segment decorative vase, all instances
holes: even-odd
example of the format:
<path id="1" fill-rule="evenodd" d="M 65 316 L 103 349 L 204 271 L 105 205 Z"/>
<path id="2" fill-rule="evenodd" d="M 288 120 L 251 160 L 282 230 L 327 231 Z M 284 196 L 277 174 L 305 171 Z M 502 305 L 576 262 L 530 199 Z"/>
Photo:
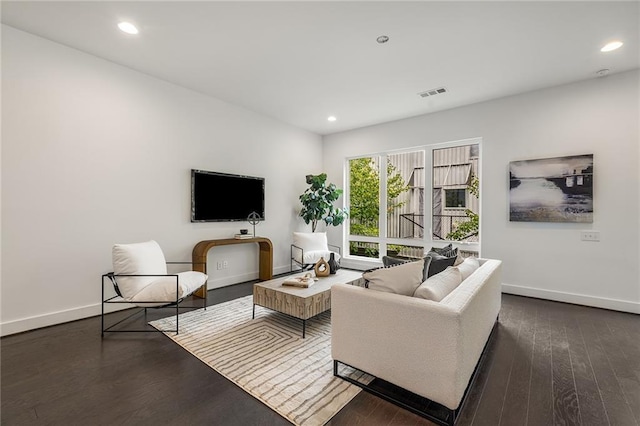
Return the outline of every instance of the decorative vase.
<path id="1" fill-rule="evenodd" d="M 329 276 L 330 272 L 330 267 L 328 263 L 321 257 L 319 261 L 315 264 L 314 269 L 316 277 L 325 277 Z"/>
<path id="2" fill-rule="evenodd" d="M 336 274 L 337 271 L 340 267 L 338 263 L 335 259 L 335 254 L 331 252 L 330 257 L 328 263 L 330 271 L 330 274 Z"/>

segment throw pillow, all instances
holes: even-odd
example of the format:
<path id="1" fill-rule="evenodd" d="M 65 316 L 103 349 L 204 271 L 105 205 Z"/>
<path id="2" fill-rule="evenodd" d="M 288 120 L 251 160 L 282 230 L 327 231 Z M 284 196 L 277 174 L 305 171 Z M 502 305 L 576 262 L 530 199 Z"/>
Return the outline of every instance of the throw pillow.
<path id="1" fill-rule="evenodd" d="M 458 286 L 462 281 L 462 276 L 460 271 L 457 268 L 449 267 L 443 271 L 429 278 L 416 289 L 413 296 L 416 297 L 439 302 Z"/>
<path id="2" fill-rule="evenodd" d="M 468 257 L 460 264 L 457 267 L 461 273 L 463 281 L 465 280 L 474 272 L 479 268 L 479 262 L 477 258 L 473 257 Z"/>
<path id="3" fill-rule="evenodd" d="M 441 248 L 433 247 L 429 250 L 445 257 L 452 257 L 457 255 L 458 253 L 458 249 L 452 247 L 452 243 L 450 243 L 446 246 Z"/>
<path id="4" fill-rule="evenodd" d="M 419 261 L 408 262 L 392 267 L 380 268 L 373 270 L 364 272 L 363 277 L 368 283 L 368 288 L 375 290 L 411 296 L 422 282 L 424 265 L 424 260 L 420 259 Z"/>
<path id="5" fill-rule="evenodd" d="M 382 262 L 385 267 L 390 267 L 399 265 L 405 263 L 412 261 L 410 260 L 397 258 L 389 256 L 383 256 Z M 428 272 L 430 265 L 431 261 L 431 257 L 427 256 L 423 258 L 424 262 L 423 275 L 423 281 L 428 278 Z"/>
<path id="6" fill-rule="evenodd" d="M 446 257 L 438 254 L 434 252 L 430 252 L 426 255 L 431 258 L 431 261 L 428 270 L 427 278 L 428 278 L 445 270 L 449 266 L 454 266 L 455 261 L 456 263 L 457 256 L 451 257 Z"/>
<path id="7" fill-rule="evenodd" d="M 387 267 L 391 266 L 398 265 L 409 262 L 410 260 L 398 258 L 390 256 L 383 256 L 382 261 L 384 266 Z"/>

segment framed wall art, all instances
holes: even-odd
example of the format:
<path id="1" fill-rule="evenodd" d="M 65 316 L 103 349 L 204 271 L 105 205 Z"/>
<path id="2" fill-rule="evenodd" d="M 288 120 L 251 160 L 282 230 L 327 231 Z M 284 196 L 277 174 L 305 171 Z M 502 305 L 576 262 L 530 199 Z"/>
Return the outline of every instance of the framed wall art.
<path id="1" fill-rule="evenodd" d="M 587 223 L 593 222 L 593 154 L 540 159 L 517 161 L 510 162 L 509 167 L 510 188 L 509 193 L 510 221 L 529 222 L 564 222 Z"/>

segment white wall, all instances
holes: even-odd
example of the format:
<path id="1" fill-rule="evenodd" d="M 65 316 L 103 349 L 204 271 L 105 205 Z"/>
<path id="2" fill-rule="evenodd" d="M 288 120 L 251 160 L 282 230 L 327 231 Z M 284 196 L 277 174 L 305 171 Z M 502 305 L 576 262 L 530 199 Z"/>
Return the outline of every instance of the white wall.
<path id="1" fill-rule="evenodd" d="M 258 225 L 256 234 L 270 238 L 274 245 L 274 268 L 276 273 L 289 269 L 289 248 L 292 230 L 305 226 L 294 210 L 305 187 L 305 174 L 321 172 L 322 145 L 319 136 L 66 47 L 2 25 L 2 258 L 1 319 L 3 335 L 100 313 L 100 275 L 111 270 L 111 248 L 114 244 L 157 239 L 169 260 L 190 260 L 192 247 L 200 240 L 231 237 L 240 228 L 250 228 L 247 222 L 190 224 L 190 168 L 260 176 L 266 179 L 266 221 Z M 257 277 L 257 244 L 211 249 L 209 266 L 210 288 Z M 214 257 L 229 261 L 228 270 L 216 271 Z"/>
<path id="2" fill-rule="evenodd" d="M 328 136 L 324 138 L 324 165 L 330 179 L 341 182 L 345 157 L 387 150 L 432 144 L 478 137 L 482 137 L 482 205 L 481 224 L 482 256 L 504 260 L 503 291 L 511 293 L 640 313 L 640 287 L 639 258 L 640 225 L 639 116 L 639 71 L 635 71 L 529 93 Z M 510 161 L 560 156 L 594 153 L 594 224 L 522 223 L 510 222 L 508 218 L 508 165 Z M 601 242 L 580 242 L 580 230 L 599 230 Z"/>

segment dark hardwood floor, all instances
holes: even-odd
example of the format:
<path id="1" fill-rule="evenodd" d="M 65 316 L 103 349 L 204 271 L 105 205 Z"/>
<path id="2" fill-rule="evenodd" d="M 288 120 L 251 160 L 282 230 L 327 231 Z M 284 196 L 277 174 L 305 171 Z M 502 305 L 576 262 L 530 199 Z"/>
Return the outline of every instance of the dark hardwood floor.
<path id="1" fill-rule="evenodd" d="M 1 425 L 158 425 L 288 425 L 286 420 L 221 376 L 160 333 L 112 334 L 100 338 L 100 318 L 96 317 L 1 338 Z M 503 304 L 499 323 L 457 425 L 620 425 L 640 425 L 640 316 L 503 294 Z M 328 425 L 429 425 L 433 423 L 362 391 L 330 421 Z M 210 303 L 218 303 L 250 294 L 252 283 L 245 283 L 209 292 Z M 162 315 L 152 313 L 148 320 Z"/>

